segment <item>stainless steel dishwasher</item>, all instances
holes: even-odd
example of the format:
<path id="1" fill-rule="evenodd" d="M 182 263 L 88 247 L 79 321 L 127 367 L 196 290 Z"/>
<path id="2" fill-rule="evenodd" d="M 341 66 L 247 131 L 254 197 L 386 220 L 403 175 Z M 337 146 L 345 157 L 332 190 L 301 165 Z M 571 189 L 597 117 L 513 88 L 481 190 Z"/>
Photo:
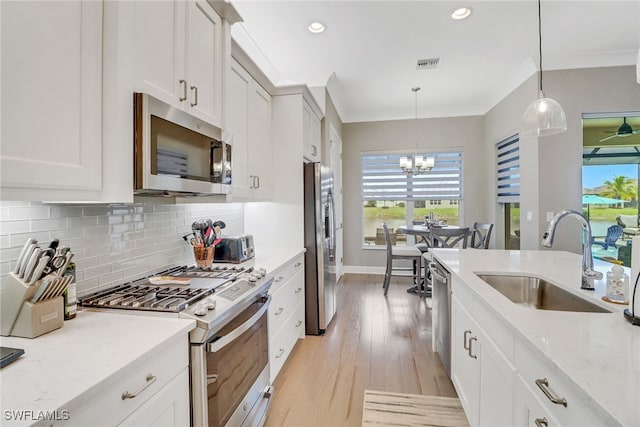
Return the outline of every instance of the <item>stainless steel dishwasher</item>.
<path id="1" fill-rule="evenodd" d="M 432 299 L 433 303 L 432 312 L 432 342 L 433 350 L 437 352 L 449 377 L 451 377 L 451 341 L 450 336 L 451 314 L 451 273 L 441 264 L 434 258 L 429 267 L 430 269 L 432 281 Z"/>

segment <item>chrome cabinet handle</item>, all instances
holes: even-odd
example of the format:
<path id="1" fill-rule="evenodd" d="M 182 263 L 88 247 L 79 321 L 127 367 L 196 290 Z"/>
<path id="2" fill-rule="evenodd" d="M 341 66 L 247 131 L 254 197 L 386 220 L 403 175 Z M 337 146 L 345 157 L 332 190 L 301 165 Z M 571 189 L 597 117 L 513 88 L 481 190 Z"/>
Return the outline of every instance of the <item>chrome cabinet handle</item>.
<path id="1" fill-rule="evenodd" d="M 122 400 L 131 399 L 135 398 L 136 397 L 157 380 L 157 377 L 150 373 L 146 375 L 146 383 L 137 391 L 133 393 L 129 393 L 128 391 L 123 392 L 121 396 Z"/>
<path id="2" fill-rule="evenodd" d="M 544 378 L 542 379 L 536 379 L 535 383 L 542 391 L 545 395 L 552 403 L 562 405 L 567 408 L 568 403 L 566 399 L 557 397 L 556 393 L 549 387 L 548 379 Z"/>
<path id="3" fill-rule="evenodd" d="M 187 84 L 186 80 L 182 79 L 178 81 L 180 82 L 179 83 L 183 85 L 183 95 L 179 99 L 181 102 L 186 100 L 187 98 Z"/>
<path id="4" fill-rule="evenodd" d="M 283 276 L 279 276 L 278 278 L 274 280 L 274 282 L 278 282 L 282 281 L 285 277 Z"/>
<path id="5" fill-rule="evenodd" d="M 303 322 L 300 320 L 296 323 L 296 327 L 295 325 L 296 328 L 300 327 Z"/>
<path id="6" fill-rule="evenodd" d="M 302 264 L 301 262 L 297 262 L 294 266 L 296 268 L 302 265 Z"/>
<path id="7" fill-rule="evenodd" d="M 282 357 L 282 356 L 284 353 L 284 349 L 280 348 L 278 353 L 279 354 L 275 356 L 276 359 Z"/>
<path id="8" fill-rule="evenodd" d="M 477 359 L 477 356 L 474 354 L 472 354 L 472 343 L 473 341 L 477 341 L 477 338 L 475 337 L 471 337 L 469 340 L 469 346 L 468 351 L 469 357 L 474 358 L 472 359 Z"/>
<path id="9" fill-rule="evenodd" d="M 548 425 L 548 420 L 545 418 L 539 418 L 534 420 L 537 427 L 547 427 Z"/>
<path id="10" fill-rule="evenodd" d="M 273 315 L 277 316 L 283 313 L 285 309 L 283 307 L 279 307 L 278 311 Z"/>
<path id="11" fill-rule="evenodd" d="M 257 182 L 257 184 L 255 188 L 260 188 L 260 176 L 256 176 Z"/>
<path id="12" fill-rule="evenodd" d="M 316 145 L 312 145 L 312 155 L 315 156 L 317 155 L 317 149 Z"/>
<path id="13" fill-rule="evenodd" d="M 301 292 L 302 288 L 297 288 L 295 292 L 293 293 L 297 294 Z"/>
<path id="14" fill-rule="evenodd" d="M 469 350 L 469 348 L 467 344 L 467 334 L 471 334 L 471 331 L 469 330 L 465 330 L 464 333 L 464 340 L 463 345 L 465 350 Z"/>
<path id="15" fill-rule="evenodd" d="M 190 104 L 192 106 L 190 107 L 195 107 L 198 103 L 198 88 L 195 86 L 190 86 L 190 88 L 194 93 L 194 102 Z"/>
<path id="16" fill-rule="evenodd" d="M 207 385 L 210 385 L 216 382 L 218 378 L 218 375 L 216 374 L 208 374 L 207 376 L 206 374 Z"/>

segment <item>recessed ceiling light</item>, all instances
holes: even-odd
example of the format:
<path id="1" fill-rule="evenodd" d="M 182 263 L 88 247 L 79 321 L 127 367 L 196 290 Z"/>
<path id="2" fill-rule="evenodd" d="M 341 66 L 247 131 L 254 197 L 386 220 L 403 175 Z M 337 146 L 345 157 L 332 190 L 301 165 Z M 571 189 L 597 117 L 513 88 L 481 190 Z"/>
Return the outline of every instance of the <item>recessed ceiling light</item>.
<path id="1" fill-rule="evenodd" d="M 320 33 L 324 31 L 325 30 L 325 26 L 322 23 L 318 22 L 313 22 L 308 26 L 308 30 L 313 33 Z"/>
<path id="2" fill-rule="evenodd" d="M 457 20 L 461 20 L 467 18 L 471 13 L 471 9 L 466 7 L 461 7 L 463 8 L 456 9 L 451 15 L 452 19 Z"/>

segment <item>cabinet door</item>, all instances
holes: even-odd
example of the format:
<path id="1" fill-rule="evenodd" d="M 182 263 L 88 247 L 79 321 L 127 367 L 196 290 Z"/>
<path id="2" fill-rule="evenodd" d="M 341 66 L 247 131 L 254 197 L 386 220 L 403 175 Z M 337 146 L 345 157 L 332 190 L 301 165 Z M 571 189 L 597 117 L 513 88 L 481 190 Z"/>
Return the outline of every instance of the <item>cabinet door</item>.
<path id="1" fill-rule="evenodd" d="M 476 338 L 470 343 L 471 339 L 478 330 L 476 323 L 454 295 L 452 298 L 452 325 L 451 329 L 452 381 L 471 426 L 478 426 L 478 410 L 480 370 L 478 359 L 481 350 L 481 344 Z M 468 349 L 471 343 L 471 350 Z"/>
<path id="2" fill-rule="evenodd" d="M 0 179 L 3 189 L 43 189 L 41 200 L 48 200 L 46 190 L 100 190 L 102 183 L 102 1 L 46 2 L 32 2 L 4 1 L 0 3 L 1 13 L 1 58 L 2 68 L 0 138 L 2 142 L 0 156 Z"/>
<path id="3" fill-rule="evenodd" d="M 187 5 L 186 34 L 186 79 L 188 87 L 187 108 L 192 114 L 216 126 L 221 126 L 222 84 L 222 26 L 221 19 L 205 1 L 188 1 Z"/>
<path id="4" fill-rule="evenodd" d="M 249 180 L 248 157 L 249 127 L 249 101 L 250 87 L 252 78 L 240 64 L 232 60 L 226 84 L 227 90 L 225 101 L 226 112 L 225 117 L 225 129 L 232 134 L 232 155 L 232 191 L 233 197 L 245 197 L 249 195 L 250 184 Z"/>
<path id="5" fill-rule="evenodd" d="M 135 78 L 135 91 L 147 93 L 175 107 L 182 108 L 183 102 L 180 98 L 186 94 L 185 57 L 185 4 L 183 1 L 145 1 L 135 2 L 136 51 Z"/>
<path id="6" fill-rule="evenodd" d="M 303 101 L 303 145 L 304 143 L 303 154 L 304 158 L 312 162 L 319 162 L 321 158 L 320 155 L 320 148 L 321 136 L 320 121 L 315 114 L 312 109 L 306 101 Z"/>
<path id="7" fill-rule="evenodd" d="M 250 98 L 248 160 L 249 162 L 249 175 L 257 177 L 257 181 L 253 184 L 255 196 L 255 198 L 265 200 L 271 197 L 272 155 L 271 116 L 271 96 L 259 85 L 255 82 L 252 82 Z"/>
<path id="8" fill-rule="evenodd" d="M 495 345 L 481 330 L 477 334 L 480 345 L 477 356 L 480 363 L 479 413 L 479 426 L 504 426 L 513 425 L 513 395 L 516 370 L 512 363 L 503 355 Z M 475 346 L 472 351 L 475 352 Z"/>
<path id="9" fill-rule="evenodd" d="M 515 384 L 513 397 L 514 401 L 514 421 L 510 424 L 519 427 L 538 427 L 545 426 L 552 427 L 561 425 L 557 421 L 544 406 L 526 384 L 526 382 L 518 374 Z"/>

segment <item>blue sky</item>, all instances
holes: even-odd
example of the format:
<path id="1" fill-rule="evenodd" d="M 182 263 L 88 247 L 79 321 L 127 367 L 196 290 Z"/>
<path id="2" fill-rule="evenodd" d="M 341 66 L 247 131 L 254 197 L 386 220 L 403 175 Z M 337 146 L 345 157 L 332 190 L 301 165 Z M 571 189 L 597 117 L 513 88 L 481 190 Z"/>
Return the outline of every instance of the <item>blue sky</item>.
<path id="1" fill-rule="evenodd" d="M 612 180 L 614 176 L 624 176 L 636 179 L 638 178 L 638 164 L 626 164 L 624 165 L 604 165 L 584 166 L 582 169 L 582 186 L 585 188 L 594 188 L 598 186 L 603 185 L 605 180 Z"/>

